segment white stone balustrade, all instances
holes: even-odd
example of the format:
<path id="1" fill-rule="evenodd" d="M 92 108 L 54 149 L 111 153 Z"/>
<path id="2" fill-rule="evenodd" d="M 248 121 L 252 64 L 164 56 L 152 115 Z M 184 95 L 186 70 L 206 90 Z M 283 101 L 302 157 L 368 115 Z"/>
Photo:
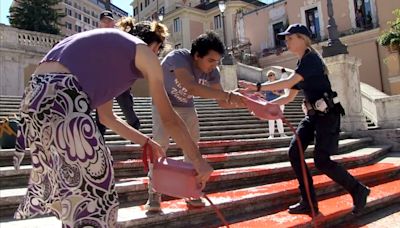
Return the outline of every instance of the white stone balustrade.
<path id="1" fill-rule="evenodd" d="M 63 39 L 63 36 L 49 34 L 23 30 L 0 24 L 0 48 L 13 49 L 36 52 L 41 53 L 45 53 L 50 50 L 53 45 Z"/>
<path id="2" fill-rule="evenodd" d="M 272 70 L 275 72 L 278 80 L 280 79 L 281 72 L 282 66 L 269 66 L 264 68 L 260 68 L 240 63 L 237 63 L 237 73 L 239 80 L 243 79 L 244 80 L 254 82 L 264 82 L 268 80 L 267 75 L 267 71 Z M 286 71 L 290 74 L 289 75 L 293 73 L 294 71 L 295 70 L 285 67 Z"/>
<path id="3" fill-rule="evenodd" d="M 361 83 L 362 104 L 365 115 L 371 119 L 378 127 L 383 128 L 400 128 L 400 95 L 390 96 L 365 83 Z"/>
<path id="4" fill-rule="evenodd" d="M 60 41 L 64 37 L 55 35 L 29 31 L 18 29 L 0 23 L 0 95 L 22 95 L 26 82 L 38 63 L 43 57 L 52 47 L 56 42 Z"/>
<path id="5" fill-rule="evenodd" d="M 241 79 L 244 80 L 252 82 L 262 82 L 266 80 L 266 78 L 263 74 L 263 72 L 264 72 L 262 68 L 260 68 L 248 65 L 237 62 L 237 71 L 238 79 L 241 80 Z"/>

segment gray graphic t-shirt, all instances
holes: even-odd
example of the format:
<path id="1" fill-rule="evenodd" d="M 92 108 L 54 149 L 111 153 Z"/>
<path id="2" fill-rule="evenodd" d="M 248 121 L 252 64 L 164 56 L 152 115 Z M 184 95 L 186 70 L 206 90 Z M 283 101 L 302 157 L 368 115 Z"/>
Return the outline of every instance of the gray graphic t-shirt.
<path id="1" fill-rule="evenodd" d="M 163 60 L 161 64 L 163 69 L 164 74 L 164 78 L 165 88 L 170 100 L 172 105 L 178 107 L 194 107 L 193 96 L 189 94 L 187 89 L 178 81 L 174 73 L 175 69 L 179 69 L 183 68 L 187 70 L 191 75 L 194 75 L 194 78 L 197 83 L 202 85 L 209 86 L 216 83 L 220 83 L 220 74 L 218 69 L 216 69 L 211 72 L 206 74 L 202 72 L 197 68 L 193 65 L 193 61 L 189 50 L 185 49 L 178 49 L 169 53 Z"/>

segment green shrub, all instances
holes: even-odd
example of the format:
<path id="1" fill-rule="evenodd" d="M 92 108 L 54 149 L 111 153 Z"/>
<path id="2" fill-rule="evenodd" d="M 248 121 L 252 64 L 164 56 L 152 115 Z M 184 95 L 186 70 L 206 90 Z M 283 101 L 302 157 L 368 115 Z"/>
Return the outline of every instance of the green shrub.
<path id="1" fill-rule="evenodd" d="M 397 50 L 399 50 L 400 44 L 400 9 L 393 10 L 393 14 L 397 17 L 393 21 L 389 21 L 388 24 L 390 25 L 390 29 L 382 33 L 378 38 L 378 43 L 382 46 L 393 47 Z"/>

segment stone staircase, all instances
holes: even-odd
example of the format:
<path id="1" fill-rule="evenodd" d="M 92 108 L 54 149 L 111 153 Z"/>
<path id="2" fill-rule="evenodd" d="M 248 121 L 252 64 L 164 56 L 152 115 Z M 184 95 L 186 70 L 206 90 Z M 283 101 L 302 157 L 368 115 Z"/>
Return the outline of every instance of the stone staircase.
<path id="1" fill-rule="evenodd" d="M 251 116 L 246 109 L 225 110 L 219 109 L 215 101 L 206 99 L 196 99 L 196 105 L 199 114 L 201 133 L 200 151 L 215 169 L 206 187 L 205 191 L 222 212 L 233 227 L 310 227 L 312 222 L 322 226 L 339 226 L 367 216 L 373 216 L 376 210 L 381 210 L 400 203 L 400 153 L 392 152 L 389 145 L 376 145 L 371 138 L 354 138 L 350 132 L 341 132 L 338 153 L 331 157 L 347 168 L 353 175 L 371 188 L 372 192 L 366 208 L 359 218 L 351 214 L 352 201 L 350 195 L 345 193 L 341 187 L 315 169 L 311 157 L 314 146 L 310 146 L 306 151 L 307 163 L 313 174 L 314 183 L 319 200 L 319 208 L 322 214 L 313 221 L 307 215 L 288 215 L 286 208 L 298 200 L 297 184 L 287 158 L 287 153 L 290 137 L 267 139 L 267 123 Z M 118 222 L 123 227 L 217 227 L 222 225 L 210 206 L 200 209 L 188 209 L 184 200 L 164 197 L 162 205 L 163 213 L 157 214 L 148 214 L 142 209 L 147 197 L 147 181 L 140 158 L 141 152 L 138 145 L 130 143 L 108 130 L 105 138 L 113 154 L 120 205 Z M 60 227 L 60 223 L 55 217 L 49 216 L 19 221 L 12 220 L 12 215 L 25 193 L 31 167 L 29 152 L 27 152 L 20 170 L 16 172 L 12 166 L 13 149 L 1 149 L 0 154 L 0 227 Z M 142 132 L 151 136 L 151 101 L 147 98 L 136 98 L 135 109 L 142 123 Z M 20 97 L 0 97 L 0 116 L 8 116 L 17 112 Z M 301 97 L 285 107 L 285 114 L 289 121 L 296 125 L 303 116 L 300 107 Z M 167 154 L 177 159 L 182 159 L 182 153 L 173 142 Z M 116 104 L 114 108 L 118 115 L 123 115 Z M 284 133 L 291 135 L 287 127 Z"/>

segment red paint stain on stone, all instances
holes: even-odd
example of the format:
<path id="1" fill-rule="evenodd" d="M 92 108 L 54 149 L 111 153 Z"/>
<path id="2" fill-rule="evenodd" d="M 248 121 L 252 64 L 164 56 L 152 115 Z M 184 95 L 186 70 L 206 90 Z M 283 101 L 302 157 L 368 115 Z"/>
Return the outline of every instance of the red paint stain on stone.
<path id="1" fill-rule="evenodd" d="M 242 228 L 251 227 L 299 227 L 311 222 L 311 217 L 307 215 L 290 215 L 287 210 L 274 214 L 238 223 L 231 225 L 231 227 L 238 227 Z M 321 213 L 313 220 L 320 224 L 326 222 L 350 213 L 353 205 L 351 196 L 348 193 L 340 196 L 321 201 L 319 203 L 319 209 Z M 368 202 L 375 200 L 383 200 L 390 195 L 393 197 L 400 197 L 400 180 L 394 181 L 379 185 L 371 188 L 371 193 L 368 198 Z M 376 166 L 395 166 L 392 164 L 378 164 L 373 167 L 369 167 L 369 171 L 373 173 Z M 352 174 L 358 173 L 360 174 L 368 168 L 368 167 L 364 167 L 357 170 L 353 170 Z M 319 178 L 314 178 L 318 181 Z"/>

